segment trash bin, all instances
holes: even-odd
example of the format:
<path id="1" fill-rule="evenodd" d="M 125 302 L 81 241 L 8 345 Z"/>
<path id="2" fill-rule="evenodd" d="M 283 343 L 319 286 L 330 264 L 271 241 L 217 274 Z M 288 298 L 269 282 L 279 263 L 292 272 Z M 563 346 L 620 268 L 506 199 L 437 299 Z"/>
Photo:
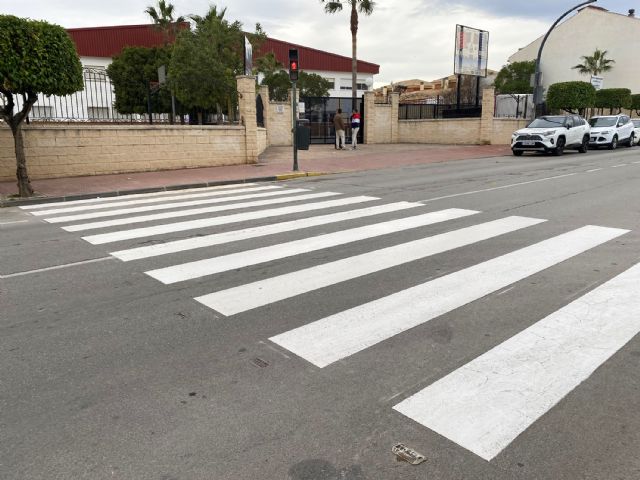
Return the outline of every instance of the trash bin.
<path id="1" fill-rule="evenodd" d="M 309 150 L 311 131 L 308 119 L 298 119 L 296 126 L 296 145 L 298 150 Z"/>

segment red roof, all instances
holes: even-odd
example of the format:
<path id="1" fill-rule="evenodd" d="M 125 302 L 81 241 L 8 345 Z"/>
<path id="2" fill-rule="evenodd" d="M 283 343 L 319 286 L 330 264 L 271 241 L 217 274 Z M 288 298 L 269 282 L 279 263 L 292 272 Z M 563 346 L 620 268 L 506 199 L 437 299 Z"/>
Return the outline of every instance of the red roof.
<path id="1" fill-rule="evenodd" d="M 121 52 L 124 47 L 156 47 L 164 45 L 163 34 L 152 25 L 140 25 L 112 26 L 66 29 L 76 45 L 76 49 L 79 56 L 94 57 L 113 57 Z M 188 23 L 180 24 L 180 28 L 188 28 Z"/>
<path id="2" fill-rule="evenodd" d="M 96 57 L 111 58 L 119 54 L 126 47 L 155 47 L 163 45 L 163 34 L 152 25 L 139 25 L 111 26 L 66 29 L 76 45 L 78 55 L 86 57 Z M 288 65 L 288 48 L 297 48 L 301 70 L 340 72 L 351 72 L 351 58 L 279 40 L 268 38 L 258 51 L 253 53 L 255 58 L 270 52 L 274 53 L 278 61 L 283 65 Z M 379 65 L 359 60 L 358 65 L 358 72 L 362 73 L 379 74 Z M 188 23 L 182 23 L 180 28 L 188 28 Z"/>
<path id="3" fill-rule="evenodd" d="M 284 41 L 268 38 L 261 47 L 258 52 L 254 52 L 254 58 L 258 57 L 270 52 L 273 52 L 278 62 L 284 65 L 288 65 L 288 61 L 289 48 L 297 48 L 300 66 L 301 70 L 329 71 L 334 72 L 351 72 L 351 57 L 344 56 L 315 49 Z M 379 65 L 364 61 L 358 60 L 358 72 L 375 74 L 379 73 Z"/>

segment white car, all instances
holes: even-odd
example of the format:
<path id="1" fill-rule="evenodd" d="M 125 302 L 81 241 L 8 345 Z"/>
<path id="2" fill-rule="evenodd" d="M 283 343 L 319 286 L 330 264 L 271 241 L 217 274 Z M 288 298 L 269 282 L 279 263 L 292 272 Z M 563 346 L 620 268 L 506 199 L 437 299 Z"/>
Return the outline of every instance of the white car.
<path id="1" fill-rule="evenodd" d="M 577 115 L 564 115 L 560 116 L 543 116 L 535 119 L 526 128 L 514 132 L 512 136 L 511 147 L 514 156 L 520 156 L 526 151 L 549 153 L 556 155 L 562 155 L 567 148 L 576 149 L 581 153 L 587 153 L 589 143 L 590 127 L 586 120 Z"/>
<path id="2" fill-rule="evenodd" d="M 638 145 L 640 144 L 640 119 L 632 119 L 632 122 L 634 126 L 634 132 L 635 144 Z"/>
<path id="3" fill-rule="evenodd" d="M 635 138 L 634 125 L 628 116 L 623 114 L 615 115 L 592 117 L 589 121 L 591 126 L 590 145 L 592 147 L 606 146 L 610 149 L 616 149 L 621 143 L 630 147 L 635 143 Z"/>

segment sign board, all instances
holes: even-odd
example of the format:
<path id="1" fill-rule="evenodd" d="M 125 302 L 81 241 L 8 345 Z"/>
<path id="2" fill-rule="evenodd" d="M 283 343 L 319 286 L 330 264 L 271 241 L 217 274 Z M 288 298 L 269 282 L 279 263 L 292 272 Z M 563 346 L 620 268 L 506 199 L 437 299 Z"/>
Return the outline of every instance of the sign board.
<path id="1" fill-rule="evenodd" d="M 250 42 L 246 36 L 244 38 L 244 65 L 245 75 L 249 76 L 252 75 L 253 63 L 253 59 L 252 46 Z"/>
<path id="2" fill-rule="evenodd" d="M 276 105 L 275 109 L 277 114 L 283 114 L 284 112 L 284 106 L 282 105 Z"/>
<path id="3" fill-rule="evenodd" d="M 303 102 L 298 102 L 298 109 L 299 113 L 305 113 L 305 103 Z"/>
<path id="4" fill-rule="evenodd" d="M 592 76 L 591 79 L 591 83 L 594 87 L 597 91 L 598 90 L 602 89 L 603 85 L 603 77 L 597 76 Z"/>
<path id="5" fill-rule="evenodd" d="M 466 75 L 482 77 L 487 77 L 488 48 L 489 42 L 489 32 L 461 25 L 456 25 L 455 53 L 454 68 L 454 74 L 459 75 Z"/>
<path id="6" fill-rule="evenodd" d="M 163 65 L 158 68 L 158 79 L 160 84 L 165 84 L 166 82 L 166 67 L 167 66 Z"/>

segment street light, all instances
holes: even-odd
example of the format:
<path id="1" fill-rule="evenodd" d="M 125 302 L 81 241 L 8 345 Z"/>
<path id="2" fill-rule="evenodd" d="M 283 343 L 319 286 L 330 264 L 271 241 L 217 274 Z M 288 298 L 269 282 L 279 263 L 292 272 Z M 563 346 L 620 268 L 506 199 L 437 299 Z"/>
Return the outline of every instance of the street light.
<path id="1" fill-rule="evenodd" d="M 567 15 L 583 6 L 597 2 L 597 0 L 589 0 L 573 7 L 558 18 L 545 35 L 539 49 L 536 61 L 534 79 L 534 104 L 536 108 L 542 103 L 542 88 L 540 84 L 541 76 L 540 66 L 543 49 L 549 36 L 554 29 Z"/>

